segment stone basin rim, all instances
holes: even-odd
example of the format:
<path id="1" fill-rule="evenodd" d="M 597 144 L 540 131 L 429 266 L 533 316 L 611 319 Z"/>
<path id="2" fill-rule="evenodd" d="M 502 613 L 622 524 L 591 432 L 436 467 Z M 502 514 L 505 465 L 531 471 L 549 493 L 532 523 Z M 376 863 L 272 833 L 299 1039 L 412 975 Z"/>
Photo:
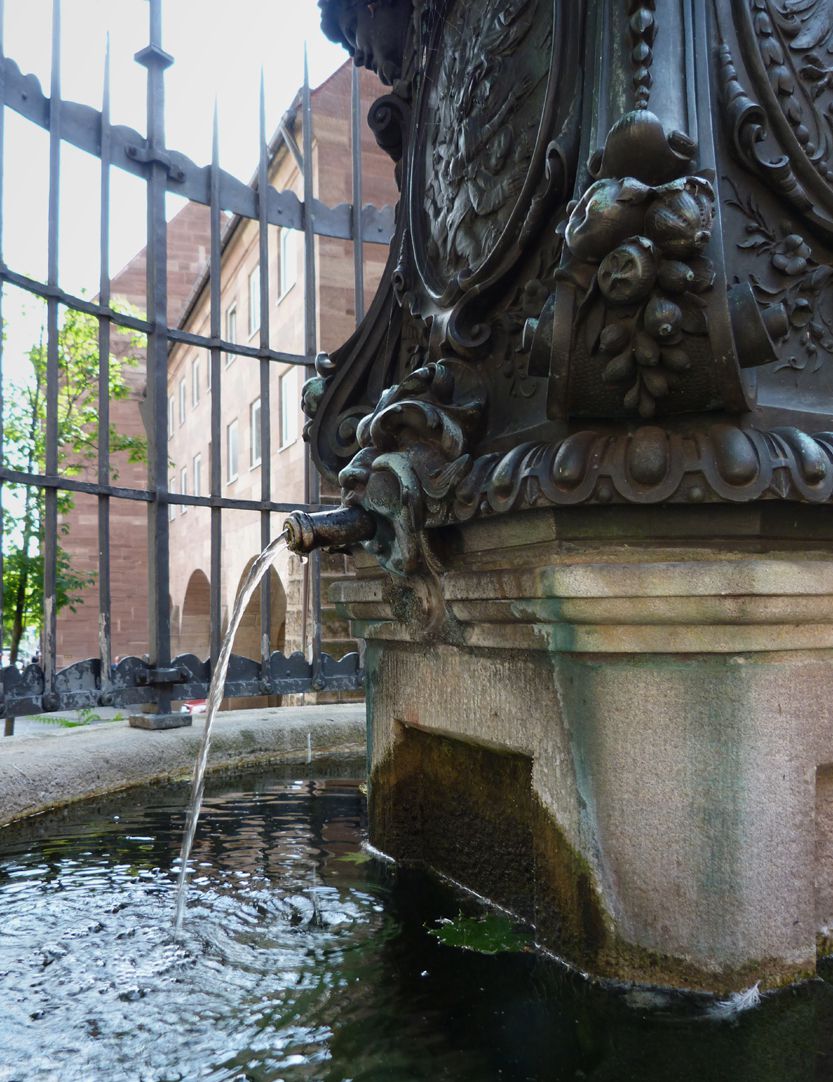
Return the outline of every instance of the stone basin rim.
<path id="1" fill-rule="evenodd" d="M 205 719 L 195 718 L 193 727 L 156 732 L 130 728 L 126 720 L 64 731 L 56 734 L 7 738 L 0 746 L 0 828 L 35 815 L 143 785 L 189 780 Z M 365 755 L 365 703 L 351 703 L 319 706 L 269 708 L 264 710 L 223 712 L 216 718 L 209 768 L 210 773 L 233 772 L 261 766 L 297 765 L 302 774 L 308 765 L 326 761 L 342 764 L 362 762 Z"/>

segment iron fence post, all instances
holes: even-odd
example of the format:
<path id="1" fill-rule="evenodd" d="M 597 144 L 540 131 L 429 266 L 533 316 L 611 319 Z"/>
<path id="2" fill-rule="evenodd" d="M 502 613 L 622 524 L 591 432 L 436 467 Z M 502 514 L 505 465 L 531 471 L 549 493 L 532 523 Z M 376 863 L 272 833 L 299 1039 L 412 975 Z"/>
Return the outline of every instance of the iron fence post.
<path id="1" fill-rule="evenodd" d="M 302 96 L 303 120 L 303 153 L 304 165 L 303 180 L 304 202 L 305 278 L 304 300 L 305 322 L 305 352 L 308 364 L 307 379 L 315 375 L 313 361 L 317 352 L 317 285 L 315 265 L 314 176 L 311 93 L 309 79 L 308 55 L 305 47 L 304 60 L 304 82 Z M 309 557 L 311 585 L 312 629 L 311 657 L 313 690 L 321 690 L 321 652 L 322 632 L 321 609 L 321 553 L 316 549 Z M 305 456 L 306 503 L 314 505 L 320 504 L 320 478 L 312 462 L 309 444 Z"/>
<path id="2" fill-rule="evenodd" d="M 165 157 L 164 73 L 174 59 L 162 49 L 162 0 L 149 0 L 150 41 L 148 46 L 136 55 L 136 60 L 147 68 L 147 146 L 148 164 L 147 207 L 147 303 L 150 328 L 147 346 L 148 450 L 149 489 L 154 496 L 148 507 L 149 597 L 149 659 L 157 670 L 169 666 L 171 652 L 170 611 L 167 435 L 167 362 L 168 352 L 167 321 L 167 227 L 165 209 L 167 178 Z M 160 690 L 157 707 L 161 714 L 170 709 L 171 693 L 164 687 Z"/>
<path id="3" fill-rule="evenodd" d="M 61 0 L 53 0 L 51 83 L 50 88 L 49 135 L 48 271 L 47 286 L 57 290 L 59 283 L 59 239 L 61 126 Z M 44 494 L 43 544 L 44 558 L 44 610 L 42 654 L 44 673 L 42 705 L 45 710 L 54 709 L 57 704 L 55 696 L 57 612 L 58 501 L 58 487 L 48 487 Z M 58 479 L 59 447 L 59 378 L 58 301 L 55 295 L 49 295 L 47 299 L 46 429 L 45 473 L 48 478 Z"/>
<path id="4" fill-rule="evenodd" d="M 103 492 L 98 497 L 98 523 L 99 645 L 101 672 L 100 679 L 103 704 L 110 693 L 112 656 L 111 637 L 110 522 L 110 496 L 105 492 L 110 482 L 110 401 L 109 397 L 111 326 L 106 314 L 99 316 L 98 459 L 98 482 Z M 103 309 L 109 309 L 111 298 L 109 263 L 110 223 L 110 169 L 111 147 L 110 110 L 110 42 L 107 34 L 101 124 L 100 194 L 100 266 L 99 301 Z"/>
<path id="5" fill-rule="evenodd" d="M 260 437 L 260 472 L 262 509 L 260 513 L 260 541 L 262 551 L 271 541 L 271 517 L 267 507 L 271 494 L 271 447 L 270 404 L 271 366 L 268 357 L 271 324 L 270 299 L 268 212 L 269 183 L 268 178 L 268 148 L 266 130 L 266 106 L 264 73 L 261 69 L 259 110 L 258 203 L 258 244 L 260 311 L 260 345 L 263 354 L 259 363 L 260 411 L 259 415 Z M 264 690 L 268 695 L 271 686 L 271 593 L 270 570 L 262 579 L 260 589 L 260 650 L 261 674 Z M 254 441 L 254 430 L 250 438 Z"/>

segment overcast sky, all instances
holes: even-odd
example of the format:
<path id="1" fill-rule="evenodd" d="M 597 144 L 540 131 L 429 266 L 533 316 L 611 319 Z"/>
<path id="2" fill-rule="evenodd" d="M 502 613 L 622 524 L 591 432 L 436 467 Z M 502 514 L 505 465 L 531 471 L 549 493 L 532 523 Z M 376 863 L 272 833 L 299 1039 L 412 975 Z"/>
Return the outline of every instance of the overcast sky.
<path id="1" fill-rule="evenodd" d="M 320 32 L 316 0 L 164 0 L 163 46 L 176 60 L 166 73 L 167 143 L 202 165 L 210 160 L 212 115 L 215 97 L 220 106 L 221 166 L 248 181 L 256 166 L 258 151 L 258 104 L 261 66 L 265 76 L 269 136 L 303 80 L 303 45 L 308 42 L 312 85 L 319 84 L 346 58 L 344 52 L 327 41 Z M 111 56 L 111 120 L 145 132 L 146 71 L 132 58 L 148 41 L 148 0 L 62 0 L 62 97 L 101 108 L 105 39 L 109 31 Z M 3 149 L 4 187 L 3 256 L 10 267 L 41 279 L 46 273 L 48 136 L 7 108 L 5 145 Z M 98 291 L 98 168 L 95 159 L 66 146 L 62 155 L 61 248 L 61 286 L 71 291 Z M 4 52 L 23 70 L 38 75 L 45 93 L 49 94 L 52 0 L 5 0 Z M 113 168 L 111 267 L 113 274 L 144 246 L 145 184 Z M 5 310 L 9 363 L 32 335 L 31 321 L 21 317 L 18 291 L 8 289 Z M 170 213 L 179 208 L 171 199 Z"/>

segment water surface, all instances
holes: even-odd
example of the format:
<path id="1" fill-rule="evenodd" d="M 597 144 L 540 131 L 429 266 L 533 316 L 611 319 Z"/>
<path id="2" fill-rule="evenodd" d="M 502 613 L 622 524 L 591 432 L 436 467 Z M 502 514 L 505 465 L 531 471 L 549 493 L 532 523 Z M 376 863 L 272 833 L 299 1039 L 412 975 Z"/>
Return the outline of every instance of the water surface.
<path id="1" fill-rule="evenodd" d="M 476 902 L 433 880 L 378 861 L 358 862 L 365 825 L 364 800 L 355 781 L 271 774 L 210 783 L 192 857 L 195 863 L 185 930 L 173 933 L 177 860 L 187 797 L 185 786 L 136 791 L 8 829 L 0 837 L 0 1080 L 75 1082 L 214 1080 L 361 1082 L 592 1080 L 596 1082 L 703 1082 L 833 1080 L 833 989 L 821 982 L 766 1000 L 761 1008 L 728 1023 L 709 1020 L 699 1005 L 604 991 L 533 951 L 483 956 L 445 946 L 428 933 L 436 921 L 479 912 Z"/>

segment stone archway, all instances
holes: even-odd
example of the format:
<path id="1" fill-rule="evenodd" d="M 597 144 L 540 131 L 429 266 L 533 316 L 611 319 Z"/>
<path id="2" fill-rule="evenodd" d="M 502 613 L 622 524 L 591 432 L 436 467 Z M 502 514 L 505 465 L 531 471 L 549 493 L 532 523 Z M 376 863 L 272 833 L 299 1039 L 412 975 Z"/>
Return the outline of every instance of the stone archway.
<path id="1" fill-rule="evenodd" d="M 175 653 L 191 653 L 203 660 L 208 658 L 210 651 L 210 583 L 204 572 L 198 569 L 193 572 L 189 579 L 183 602 Z"/>
<path id="2" fill-rule="evenodd" d="M 233 653 L 238 655 L 257 660 L 261 657 L 260 637 L 261 633 L 261 591 L 259 587 L 249 602 L 234 641 Z M 274 568 L 269 570 L 271 627 L 270 644 L 270 652 L 283 649 L 285 640 L 286 593 L 279 577 Z M 236 594 L 249 572 L 254 561 L 254 557 L 244 568 L 237 586 Z"/>
<path id="3" fill-rule="evenodd" d="M 258 587 L 248 605 L 234 640 L 233 653 L 258 661 L 261 656 L 260 638 L 261 630 L 261 592 Z M 270 594 L 270 652 L 285 649 L 286 592 L 276 571 L 273 567 L 269 572 Z M 223 709 L 251 709 L 281 705 L 281 696 L 264 696 L 252 698 L 223 700 Z M 238 591 L 254 562 L 254 557 L 244 568 L 237 586 Z"/>

